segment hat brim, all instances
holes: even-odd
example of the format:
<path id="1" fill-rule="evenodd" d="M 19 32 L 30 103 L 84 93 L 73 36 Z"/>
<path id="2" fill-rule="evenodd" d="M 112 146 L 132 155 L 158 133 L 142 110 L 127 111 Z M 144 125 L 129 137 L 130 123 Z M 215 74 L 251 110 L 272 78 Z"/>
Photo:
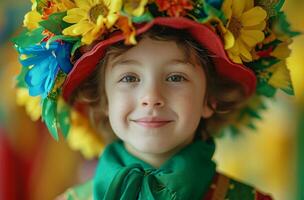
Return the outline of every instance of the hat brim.
<path id="1" fill-rule="evenodd" d="M 155 25 L 165 26 L 176 29 L 182 29 L 188 31 L 196 41 L 209 50 L 214 55 L 212 58 L 215 64 L 218 74 L 240 84 L 243 88 L 244 92 L 247 97 L 254 93 L 256 88 L 256 77 L 253 71 L 243 65 L 231 62 L 226 53 L 222 42 L 218 35 L 211 30 L 205 25 L 183 17 L 158 17 L 140 27 L 136 31 L 136 35 L 138 35 L 145 32 Z M 84 54 L 78 59 L 70 73 L 68 75 L 63 87 L 63 99 L 68 100 L 73 91 L 93 72 L 97 65 L 104 55 L 108 46 L 124 40 L 124 36 L 122 34 L 118 34 L 111 37 L 98 43 L 89 51 Z"/>

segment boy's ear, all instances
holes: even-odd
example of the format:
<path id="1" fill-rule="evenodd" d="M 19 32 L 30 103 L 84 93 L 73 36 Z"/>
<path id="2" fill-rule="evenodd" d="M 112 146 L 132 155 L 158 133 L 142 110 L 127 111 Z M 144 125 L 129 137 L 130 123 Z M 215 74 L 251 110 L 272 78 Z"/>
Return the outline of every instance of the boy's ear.
<path id="1" fill-rule="evenodd" d="M 214 111 L 216 108 L 216 101 L 214 100 L 205 98 L 203 105 L 202 111 L 202 115 L 201 116 L 206 119 L 211 117 L 214 113 Z M 209 104 L 208 102 L 209 100 Z"/>

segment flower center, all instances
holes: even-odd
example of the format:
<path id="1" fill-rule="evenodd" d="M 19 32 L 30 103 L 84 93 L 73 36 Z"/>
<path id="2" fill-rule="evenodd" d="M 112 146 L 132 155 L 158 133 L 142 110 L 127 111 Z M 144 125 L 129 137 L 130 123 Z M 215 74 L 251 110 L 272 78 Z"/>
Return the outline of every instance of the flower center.
<path id="1" fill-rule="evenodd" d="M 105 16 L 107 16 L 109 12 L 109 10 L 103 3 L 99 3 L 101 4 L 98 4 L 92 7 L 89 11 L 89 17 L 92 22 L 96 23 L 97 21 L 98 16 L 100 15 Z"/>
<path id="2" fill-rule="evenodd" d="M 135 9 L 139 6 L 140 2 L 140 0 L 126 0 L 126 5 L 127 5 L 133 9 Z"/>
<path id="3" fill-rule="evenodd" d="M 231 31 L 235 38 L 238 38 L 240 36 L 241 30 L 243 27 L 243 26 L 240 20 L 239 21 L 236 17 L 232 17 L 229 24 L 228 29 Z"/>

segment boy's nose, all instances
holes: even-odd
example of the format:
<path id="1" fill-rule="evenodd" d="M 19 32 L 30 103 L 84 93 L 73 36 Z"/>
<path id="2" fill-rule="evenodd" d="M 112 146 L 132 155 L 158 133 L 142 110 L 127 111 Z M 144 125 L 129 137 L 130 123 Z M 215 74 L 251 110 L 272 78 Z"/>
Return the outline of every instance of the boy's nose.
<path id="1" fill-rule="evenodd" d="M 151 97 L 145 97 L 144 99 L 143 97 L 142 104 L 141 102 L 142 106 L 147 107 L 162 107 L 164 106 L 164 102 L 161 98 Z"/>
<path id="2" fill-rule="evenodd" d="M 164 100 L 161 94 L 160 95 L 160 91 L 155 88 L 153 89 L 147 90 L 145 95 L 142 97 L 141 101 L 141 105 L 145 107 L 163 107 L 164 105 Z"/>

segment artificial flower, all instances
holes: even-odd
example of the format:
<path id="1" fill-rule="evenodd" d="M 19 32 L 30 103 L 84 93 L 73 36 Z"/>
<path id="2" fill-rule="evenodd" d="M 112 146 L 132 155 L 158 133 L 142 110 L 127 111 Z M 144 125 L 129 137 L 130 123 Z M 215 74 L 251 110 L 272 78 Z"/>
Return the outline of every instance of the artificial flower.
<path id="1" fill-rule="evenodd" d="M 75 1 L 67 0 L 54 0 L 57 10 L 60 12 L 66 11 L 76 7 L 75 3 L 73 2 Z"/>
<path id="2" fill-rule="evenodd" d="M 281 59 L 285 59 L 290 56 L 291 52 L 291 51 L 288 46 L 289 46 L 290 43 L 291 45 L 292 40 L 287 40 L 283 42 L 278 45 L 270 54 L 271 56 Z"/>
<path id="3" fill-rule="evenodd" d="M 31 0 L 32 4 L 31 11 L 25 14 L 24 18 L 23 25 L 30 30 L 33 30 L 39 27 L 39 23 L 42 19 L 42 17 L 40 13 L 36 10 L 37 4 L 35 0 Z"/>
<path id="4" fill-rule="evenodd" d="M 63 35 L 78 36 L 82 36 L 81 41 L 85 44 L 89 45 L 95 40 L 99 38 L 104 32 L 106 29 L 110 29 L 116 22 L 119 16 L 119 12 L 122 6 L 122 0 L 93 0 L 89 1 L 85 0 L 78 0 L 74 2 L 76 3 L 76 8 L 71 9 L 67 11 L 67 16 L 64 17 L 63 20 L 69 23 L 74 23 L 71 26 L 63 30 Z"/>
<path id="5" fill-rule="evenodd" d="M 268 81 L 269 85 L 270 85 L 276 88 L 285 89 L 289 89 L 291 81 L 290 76 L 290 72 L 287 67 L 285 59 L 273 65 L 269 68 L 268 67 L 267 72 L 271 73 L 271 76 L 269 80 Z"/>
<path id="6" fill-rule="evenodd" d="M 125 38 L 125 44 L 136 44 L 136 40 L 135 38 L 136 32 L 134 27 L 133 27 L 131 19 L 125 16 L 120 16 L 116 24 L 116 27 L 123 31 L 122 32 Z"/>
<path id="7" fill-rule="evenodd" d="M 144 13 L 146 4 L 148 3 L 148 0 L 125 0 L 124 3 L 124 11 L 129 14 L 133 16 L 137 16 L 136 17 L 140 16 Z"/>
<path id="8" fill-rule="evenodd" d="M 41 107 L 41 98 L 39 97 L 33 97 L 28 94 L 28 89 L 26 88 L 18 88 L 16 92 L 16 99 L 17 105 L 22 106 L 24 106 L 26 110 L 26 113 L 30 116 L 31 120 L 36 121 L 41 117 L 42 108 Z"/>
<path id="9" fill-rule="evenodd" d="M 30 96 L 42 95 L 42 98 L 46 98 L 51 90 L 54 84 L 57 75 L 60 70 L 67 74 L 71 70 L 72 66 L 69 59 L 70 55 L 71 45 L 67 43 L 59 42 L 54 42 L 46 47 L 46 43 L 44 42 L 39 45 L 34 45 L 24 48 L 19 47 L 18 50 L 21 55 L 20 57 L 20 61 L 23 66 L 29 68 L 25 76 L 25 81 L 29 89 Z"/>
<path id="10" fill-rule="evenodd" d="M 67 139 L 67 141 L 70 147 L 75 150 L 79 150 L 84 156 L 85 158 L 90 159 L 99 156 L 102 151 L 104 147 L 104 145 L 101 139 L 95 132 L 90 125 L 87 119 L 83 117 L 75 111 L 74 110 L 71 114 L 71 125 L 69 133 Z"/>
<path id="11" fill-rule="evenodd" d="M 224 34 L 224 40 L 226 41 L 225 48 L 227 51 L 228 55 L 234 62 L 238 63 L 242 63 L 242 61 L 249 62 L 253 60 L 252 56 L 251 51 L 258 43 L 263 41 L 264 37 L 265 37 L 263 31 L 266 25 L 265 20 L 267 16 L 267 12 L 260 7 L 256 6 L 254 8 L 254 0 L 225 0 L 222 6 L 222 10 L 228 20 L 226 27 L 227 31 Z"/>
<path id="12" fill-rule="evenodd" d="M 156 0 L 156 4 L 158 5 L 159 11 L 166 11 L 168 16 L 177 17 L 181 16 L 185 16 L 187 13 L 187 11 L 189 11 L 193 9 L 193 5 L 192 5 L 191 1 L 187 0 Z"/>

